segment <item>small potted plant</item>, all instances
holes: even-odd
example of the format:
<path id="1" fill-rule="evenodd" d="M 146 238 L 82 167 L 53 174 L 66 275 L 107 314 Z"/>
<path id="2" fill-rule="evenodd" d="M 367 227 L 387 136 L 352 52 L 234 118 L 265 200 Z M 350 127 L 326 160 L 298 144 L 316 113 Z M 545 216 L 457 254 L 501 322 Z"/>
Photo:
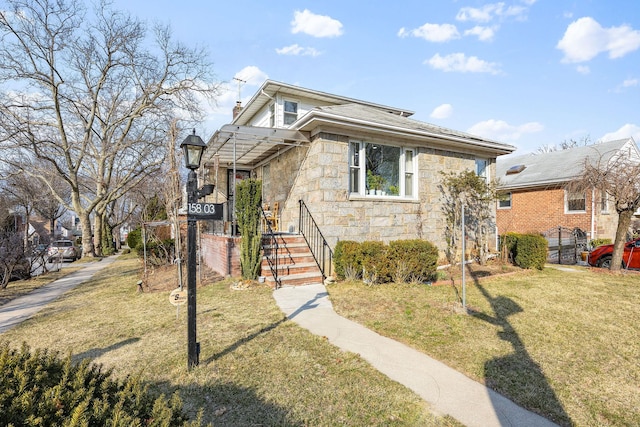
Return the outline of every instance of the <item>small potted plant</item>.
<path id="1" fill-rule="evenodd" d="M 373 190 L 373 194 L 382 194 L 381 190 L 385 182 L 385 178 L 383 176 L 372 173 L 370 169 L 367 172 L 367 186 L 370 192 Z"/>

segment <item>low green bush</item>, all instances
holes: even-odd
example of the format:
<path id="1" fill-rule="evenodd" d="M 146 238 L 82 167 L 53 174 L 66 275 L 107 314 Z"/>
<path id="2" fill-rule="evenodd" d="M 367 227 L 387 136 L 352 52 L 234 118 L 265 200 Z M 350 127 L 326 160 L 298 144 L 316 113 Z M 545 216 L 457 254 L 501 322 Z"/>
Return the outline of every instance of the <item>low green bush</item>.
<path id="1" fill-rule="evenodd" d="M 394 270 L 393 278 L 395 282 L 400 283 L 408 281 L 413 281 L 422 282 L 436 279 L 436 270 L 439 253 L 438 249 L 429 241 L 417 239 L 401 240 L 389 242 L 389 259 Z M 402 279 L 406 274 L 406 279 Z"/>
<path id="2" fill-rule="evenodd" d="M 415 239 L 394 241 L 387 245 L 379 241 L 367 241 L 359 243 L 354 241 L 339 241 L 334 251 L 334 264 L 336 275 L 339 279 L 352 278 L 361 278 L 369 284 L 374 284 L 391 282 L 402 283 L 413 281 L 422 282 L 436 279 L 436 267 L 439 253 L 437 248 L 431 243 L 424 240 Z"/>
<path id="3" fill-rule="evenodd" d="M 388 255 L 387 247 L 383 242 L 377 241 L 365 241 L 360 244 L 360 247 L 362 255 L 362 268 L 363 280 L 369 284 L 374 285 L 380 283 L 385 283 L 391 281 L 391 275 L 390 262 Z"/>
<path id="4" fill-rule="evenodd" d="M 32 351 L 24 344 L 20 350 L 11 349 L 7 343 L 1 343 L 0 351 L 0 426 L 116 426 L 120 427 L 139 426 L 200 426 L 200 421 L 189 421 L 182 411 L 182 402 L 176 393 L 169 401 L 163 396 L 153 396 L 138 378 L 127 377 L 123 382 L 111 378 L 111 371 L 102 371 L 100 366 L 85 361 L 74 365 L 69 357 L 65 360 L 59 359 L 58 354 L 42 350 Z"/>
<path id="5" fill-rule="evenodd" d="M 519 235 L 517 240 L 515 262 L 517 266 L 526 269 L 534 268 L 540 270 L 544 269 L 547 257 L 547 253 L 548 241 L 541 235 L 529 234 Z"/>
<path id="6" fill-rule="evenodd" d="M 126 242 L 128 247 L 132 249 L 134 249 L 140 245 L 142 244 L 142 230 L 141 228 L 137 228 L 135 229 L 130 231 L 127 236 Z"/>
<path id="7" fill-rule="evenodd" d="M 337 243 L 334 252 L 333 257 L 336 276 L 340 279 L 351 278 L 353 279 L 361 277 L 362 269 L 362 253 L 360 247 L 360 243 L 353 241 L 344 240 Z"/>
<path id="8" fill-rule="evenodd" d="M 595 248 L 599 246 L 610 244 L 612 244 L 612 240 L 609 238 L 601 238 L 599 239 L 592 239 L 590 242 L 590 246 L 593 248 Z"/>

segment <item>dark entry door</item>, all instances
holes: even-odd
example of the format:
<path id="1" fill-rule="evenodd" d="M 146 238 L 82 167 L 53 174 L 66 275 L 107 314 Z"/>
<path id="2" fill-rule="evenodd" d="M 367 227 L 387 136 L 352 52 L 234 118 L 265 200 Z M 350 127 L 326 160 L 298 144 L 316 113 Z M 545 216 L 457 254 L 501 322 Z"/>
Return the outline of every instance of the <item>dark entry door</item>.
<path id="1" fill-rule="evenodd" d="M 228 221 L 233 221 L 234 217 L 235 203 L 234 184 L 236 185 L 242 180 L 250 178 L 250 171 L 242 170 L 235 170 L 235 180 L 234 177 L 234 171 L 229 168 L 227 176 L 227 188 L 228 210 Z"/>

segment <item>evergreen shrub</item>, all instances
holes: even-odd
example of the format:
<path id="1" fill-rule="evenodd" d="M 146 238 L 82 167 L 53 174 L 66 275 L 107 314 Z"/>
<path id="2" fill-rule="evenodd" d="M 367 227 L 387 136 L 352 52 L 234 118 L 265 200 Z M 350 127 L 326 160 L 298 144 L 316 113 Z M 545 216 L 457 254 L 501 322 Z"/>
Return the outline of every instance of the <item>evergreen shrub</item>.
<path id="1" fill-rule="evenodd" d="M 362 269 L 362 253 L 360 247 L 360 243 L 353 241 L 344 240 L 342 241 L 338 241 L 335 248 L 333 257 L 336 276 L 340 279 L 350 278 L 350 274 L 354 274 L 356 279 L 361 277 Z"/>
<path id="2" fill-rule="evenodd" d="M 130 231 L 127 236 L 126 242 L 128 247 L 132 249 L 139 247 L 137 246 L 142 244 L 142 231 L 140 227 L 139 227 L 135 229 Z"/>
<path id="3" fill-rule="evenodd" d="M 439 251 L 431 242 L 419 239 L 393 241 L 389 243 L 389 256 L 390 266 L 394 273 L 394 281 L 398 282 L 404 271 L 407 275 L 408 280 L 422 282 L 435 279 Z"/>
<path id="4" fill-rule="evenodd" d="M 546 239 L 541 235 L 529 234 L 519 235 L 517 241 L 515 261 L 517 266 L 526 269 L 534 268 L 539 270 L 543 270 L 547 257 L 547 250 L 548 244 Z"/>
<path id="5" fill-rule="evenodd" d="M 56 353 L 40 350 L 32 351 L 24 344 L 20 350 L 11 349 L 7 343 L 1 343 L 0 351 L 0 426 L 110 426 L 119 427 L 142 426 L 200 426 L 199 420 L 190 422 L 182 411 L 182 402 L 176 393 L 168 400 L 163 395 L 154 396 L 139 378 L 128 377 L 123 381 L 112 378 L 112 371 L 103 371 L 99 365 L 91 364 L 86 360 L 78 364 L 71 363 L 71 357 L 61 360 Z"/>
<path id="6" fill-rule="evenodd" d="M 388 257 L 388 247 L 383 242 L 377 241 L 363 241 L 360 246 L 362 257 L 362 268 L 363 280 L 370 284 L 385 283 L 390 281 L 392 274 L 390 266 L 390 261 Z"/>
<path id="7" fill-rule="evenodd" d="M 599 239 L 592 239 L 590 242 L 591 247 L 594 248 L 604 245 L 613 244 L 612 239 L 608 238 L 601 238 Z"/>

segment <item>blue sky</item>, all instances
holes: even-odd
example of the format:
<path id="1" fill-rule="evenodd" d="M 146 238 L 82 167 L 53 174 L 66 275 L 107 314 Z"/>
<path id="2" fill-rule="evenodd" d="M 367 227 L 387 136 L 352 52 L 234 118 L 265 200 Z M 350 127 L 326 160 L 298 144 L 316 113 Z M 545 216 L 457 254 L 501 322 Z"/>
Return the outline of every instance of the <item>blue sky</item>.
<path id="1" fill-rule="evenodd" d="M 238 78 L 246 82 L 241 84 L 240 97 L 245 103 L 267 78 L 304 87 L 414 111 L 412 118 L 515 145 L 518 155 L 536 151 L 538 147 L 588 138 L 593 142 L 632 136 L 640 144 L 640 2 L 633 0 L 507 0 L 499 2 L 469 0 L 341 1 L 221 1 L 115 0 L 114 7 L 127 10 L 142 19 L 170 24 L 176 38 L 190 45 L 208 49 L 217 79 L 225 83 L 216 107 L 210 109 L 209 119 L 199 131 L 206 140 L 218 127 L 231 121 L 231 110 L 238 97 Z"/>

